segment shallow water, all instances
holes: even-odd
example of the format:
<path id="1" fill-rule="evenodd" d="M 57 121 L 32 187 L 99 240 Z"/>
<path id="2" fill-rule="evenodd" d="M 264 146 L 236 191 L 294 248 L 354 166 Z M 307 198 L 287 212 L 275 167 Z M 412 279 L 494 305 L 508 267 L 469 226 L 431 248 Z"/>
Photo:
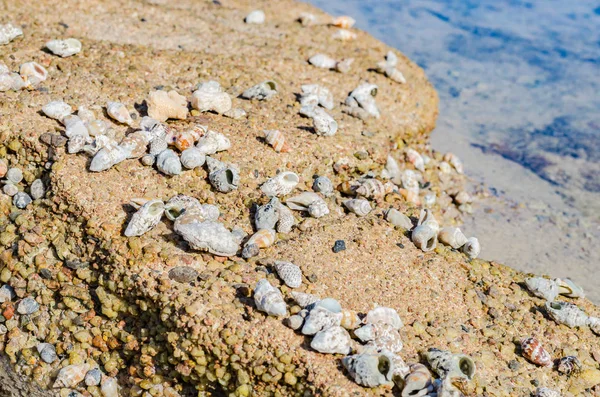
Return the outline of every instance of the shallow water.
<path id="1" fill-rule="evenodd" d="M 312 0 L 308 1 L 334 15 L 352 15 L 357 21 L 355 27 L 364 30 L 401 51 L 425 69 L 440 95 L 440 114 L 437 127 L 432 136 L 433 147 L 438 150 L 455 152 L 463 159 L 468 174 L 477 182 L 483 182 L 498 199 L 482 203 L 472 218 L 465 221 L 465 226 L 484 241 L 483 256 L 505 262 L 526 271 L 573 277 L 590 289 L 597 290 L 600 283 L 600 254 L 597 245 L 600 241 L 600 48 L 600 7 L 598 1 L 520 0 Z M 600 303 L 600 292 L 592 292 L 593 298 Z"/>

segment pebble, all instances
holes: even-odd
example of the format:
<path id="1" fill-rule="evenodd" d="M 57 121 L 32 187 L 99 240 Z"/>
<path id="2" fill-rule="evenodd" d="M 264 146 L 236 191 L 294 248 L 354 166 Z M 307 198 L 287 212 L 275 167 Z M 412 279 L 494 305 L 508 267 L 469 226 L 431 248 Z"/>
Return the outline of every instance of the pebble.
<path id="1" fill-rule="evenodd" d="M 0 178 L 3 178 L 6 174 L 8 170 L 8 166 L 7 162 L 3 159 L 0 159 Z"/>
<path id="2" fill-rule="evenodd" d="M 12 183 L 17 184 L 22 181 L 23 177 L 23 173 L 22 172 L 19 168 L 13 167 L 14 168 L 10 168 L 6 174 L 6 177 L 8 181 Z"/>
<path id="3" fill-rule="evenodd" d="M 25 298 L 18 304 L 17 311 L 19 314 L 26 315 L 32 314 L 38 311 L 39 309 L 39 305 L 35 300 L 35 299 L 31 297 L 26 297 L 28 298 Z"/>
<path id="4" fill-rule="evenodd" d="M 19 192 L 13 196 L 13 203 L 17 208 L 21 209 L 25 209 L 32 201 L 31 197 L 26 193 L 24 192 Z"/>
<path id="5" fill-rule="evenodd" d="M 199 274 L 196 270 L 190 267 L 186 266 L 178 266 L 170 270 L 168 274 L 170 279 L 180 283 L 190 283 L 198 278 Z"/>
<path id="6" fill-rule="evenodd" d="M 265 15 L 263 11 L 261 10 L 254 10 L 247 15 L 244 21 L 248 24 L 260 24 L 264 23 L 265 19 Z"/>
<path id="7" fill-rule="evenodd" d="M 17 186 L 11 183 L 8 183 L 3 186 L 3 192 L 7 195 L 11 197 L 15 196 L 18 192 L 18 190 Z"/>
<path id="8" fill-rule="evenodd" d="M 87 372 L 85 376 L 84 381 L 87 386 L 96 386 L 100 384 L 102 377 L 102 373 L 100 369 L 98 368 L 94 368 Z"/>
<path id="9" fill-rule="evenodd" d="M 304 318 L 302 316 L 298 315 L 293 315 L 286 319 L 284 323 L 285 325 L 294 330 L 297 330 L 301 328 L 304 322 Z"/>
<path id="10" fill-rule="evenodd" d="M 41 343 L 36 346 L 36 348 L 39 354 L 43 361 L 49 364 L 50 364 L 57 360 L 58 358 L 55 348 L 52 344 L 46 343 Z"/>
<path id="11" fill-rule="evenodd" d="M 35 179 L 31 185 L 30 189 L 30 193 L 33 200 L 35 200 L 39 199 L 43 197 L 45 193 L 45 190 L 44 185 L 41 179 Z"/>
<path id="12" fill-rule="evenodd" d="M 346 249 L 345 241 L 343 240 L 337 240 L 334 244 L 333 248 L 333 252 L 336 253 L 337 253 Z"/>
<path id="13" fill-rule="evenodd" d="M 23 33 L 22 29 L 10 23 L 6 24 L 0 26 L 0 45 L 4 45 L 7 44 L 15 38 L 22 35 Z"/>
<path id="14" fill-rule="evenodd" d="M 1 287 L 0 288 L 0 303 L 3 303 L 8 301 L 12 301 L 16 296 L 16 294 L 13 288 L 9 285 L 6 284 Z"/>

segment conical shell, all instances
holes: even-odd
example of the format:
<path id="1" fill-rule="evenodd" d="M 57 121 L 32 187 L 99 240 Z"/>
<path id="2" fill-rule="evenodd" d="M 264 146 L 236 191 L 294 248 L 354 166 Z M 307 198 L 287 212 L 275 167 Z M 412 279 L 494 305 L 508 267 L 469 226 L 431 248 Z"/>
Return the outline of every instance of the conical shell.
<path id="1" fill-rule="evenodd" d="M 183 237 L 188 243 L 192 249 L 209 252 L 216 255 L 228 257 L 236 255 L 239 250 L 239 245 L 235 236 L 220 223 L 212 221 L 204 221 L 203 218 L 193 214 L 184 214 L 176 219 L 174 225 L 174 231 Z"/>
<path id="2" fill-rule="evenodd" d="M 137 159 L 142 157 L 146 152 L 148 144 L 147 138 L 145 134 L 141 131 L 137 131 L 128 135 L 121 141 L 120 146 L 126 149 L 129 153 L 128 158 L 133 159 Z"/>
<path id="3" fill-rule="evenodd" d="M 419 225 L 412 231 L 411 235 L 411 239 L 417 248 L 421 249 L 422 251 L 426 252 L 434 250 L 437 244 L 437 235 L 436 231 L 427 225 Z"/>
<path id="4" fill-rule="evenodd" d="M 588 315 L 572 303 L 561 301 L 548 301 L 545 305 L 547 311 L 550 317 L 558 323 L 560 324 L 564 324 L 571 328 L 576 327 L 581 327 L 587 325 L 588 321 Z"/>
<path id="5" fill-rule="evenodd" d="M 219 169 L 210 166 L 208 167 L 214 169 L 209 174 L 209 180 L 212 186 L 218 191 L 224 193 L 228 193 L 237 190 L 240 181 L 239 170 L 235 165 L 226 163 L 220 163 Z M 207 157 L 207 163 L 214 158 Z"/>
<path id="6" fill-rule="evenodd" d="M 356 194 L 368 199 L 380 199 L 384 197 L 388 193 L 390 193 L 389 189 L 380 181 L 376 179 L 365 179 L 356 190 Z"/>
<path id="7" fill-rule="evenodd" d="M 351 350 L 351 339 L 349 333 L 343 328 L 339 326 L 335 326 L 319 332 L 313 337 L 311 344 L 311 348 L 321 353 L 336 354 L 349 354 Z"/>
<path id="8" fill-rule="evenodd" d="M 362 386 L 369 387 L 377 387 L 383 385 L 392 385 L 392 378 L 394 371 L 394 363 L 387 354 L 361 354 L 344 357 L 341 362 L 347 370 L 349 374 L 356 383 Z"/>
<path id="9" fill-rule="evenodd" d="M 276 271 L 278 275 L 284 282 L 288 287 L 293 288 L 297 288 L 301 286 L 302 282 L 302 272 L 300 268 L 296 265 L 290 262 L 282 261 L 275 261 L 274 266 Z"/>
<path id="10" fill-rule="evenodd" d="M 368 324 L 354 331 L 355 335 L 365 342 L 368 342 L 364 349 L 365 352 L 376 353 L 384 351 L 394 353 L 398 353 L 402 350 L 403 346 L 400 334 L 393 326 L 383 323 L 378 323 L 376 324 Z M 364 336 L 368 336 L 368 338 L 363 338 L 360 335 Z"/>
<path id="11" fill-rule="evenodd" d="M 378 89 L 377 85 L 366 83 L 361 83 L 357 88 L 353 90 L 347 98 L 345 102 L 347 106 L 352 107 L 361 107 L 371 116 L 378 118 L 380 117 L 380 113 L 376 104 L 375 99 Z"/>
<path id="12" fill-rule="evenodd" d="M 439 241 L 446 245 L 448 245 L 455 249 L 462 247 L 463 245 L 467 243 L 467 239 L 460 229 L 456 227 L 447 227 L 441 229 L 438 235 Z"/>
<path id="13" fill-rule="evenodd" d="M 290 152 L 291 150 L 285 141 L 285 136 L 281 131 L 277 130 L 265 130 L 264 133 L 266 142 L 273 147 L 276 152 Z"/>
<path id="14" fill-rule="evenodd" d="M 425 209 L 421 211 L 421 212 L 418 224 L 420 226 L 422 225 L 427 226 L 434 230 L 436 234 L 439 232 L 439 224 L 435 218 L 432 211 L 428 209 Z"/>
<path id="15" fill-rule="evenodd" d="M 96 154 L 93 158 L 90 164 L 89 170 L 93 172 L 98 172 L 106 170 L 119 163 L 127 159 L 130 153 L 128 149 L 121 147 L 116 141 L 112 141 L 107 144 L 99 151 Z"/>
<path id="16" fill-rule="evenodd" d="M 584 298 L 585 296 L 584 290 L 569 278 L 564 279 L 556 279 L 559 289 L 559 294 L 565 296 L 572 298 Z"/>
<path id="17" fill-rule="evenodd" d="M 181 174 L 182 170 L 181 162 L 179 156 L 174 151 L 170 149 L 166 149 L 157 156 L 156 163 L 158 170 L 167 175 L 173 176 Z"/>
<path id="18" fill-rule="evenodd" d="M 278 221 L 276 226 L 277 228 L 277 232 L 286 234 L 291 232 L 293 226 L 295 225 L 296 221 L 292 212 L 288 207 L 283 205 L 280 202 L 278 210 L 279 216 Z"/>
<path id="19" fill-rule="evenodd" d="M 359 216 L 366 216 L 372 209 L 370 204 L 367 200 L 361 199 L 351 199 L 343 202 L 344 206 L 349 210 Z"/>
<path id="20" fill-rule="evenodd" d="M 275 242 L 276 234 L 274 230 L 268 229 L 261 229 L 254 233 L 247 242 L 246 245 L 250 245 L 254 244 L 258 246 L 258 248 L 266 248 L 271 246 Z"/>
<path id="21" fill-rule="evenodd" d="M 42 111 L 46 116 L 56 120 L 62 123 L 63 119 L 67 116 L 71 114 L 73 110 L 70 105 L 62 101 L 51 101 L 42 107 Z"/>
<path id="22" fill-rule="evenodd" d="M 537 339 L 533 337 L 525 338 L 521 341 L 521 350 L 524 357 L 533 363 L 542 366 L 549 367 L 553 367 L 553 361 L 549 353 L 544 349 L 542 345 Z"/>
<path id="23" fill-rule="evenodd" d="M 298 175 L 292 172 L 285 171 L 278 174 L 274 177 L 266 181 L 260 188 L 262 192 L 266 195 L 270 197 L 278 197 L 283 196 L 289 194 L 298 183 L 300 179 L 299 179 Z"/>
<path id="24" fill-rule="evenodd" d="M 175 146 L 178 150 L 182 151 L 193 146 L 200 138 L 200 137 L 203 132 L 201 128 L 195 128 L 182 131 L 177 131 L 173 130 L 167 134 L 166 139 L 169 144 Z"/>
<path id="25" fill-rule="evenodd" d="M 320 218 L 328 214 L 329 214 L 329 209 L 326 203 L 326 202 L 321 199 L 320 199 L 311 203 L 308 207 L 308 211 L 309 215 L 315 218 Z"/>
<path id="26" fill-rule="evenodd" d="M 291 293 L 292 297 L 294 300 L 300 307 L 305 308 L 319 301 L 321 299 L 317 296 L 312 294 L 303 293 L 303 292 L 292 291 Z"/>
<path id="27" fill-rule="evenodd" d="M 130 125 L 134 122 L 127 108 L 122 103 L 118 102 L 108 102 L 106 106 L 108 115 L 113 119 L 123 124 Z"/>
<path id="28" fill-rule="evenodd" d="M 261 279 L 257 284 L 254 290 L 254 299 L 257 309 L 266 313 L 269 315 L 278 316 L 284 316 L 286 313 L 286 305 L 279 290 L 270 284 L 267 279 Z"/>
<path id="29" fill-rule="evenodd" d="M 464 245 L 462 249 L 463 251 L 470 259 L 474 259 L 478 257 L 481 251 L 481 248 L 478 239 L 474 237 L 470 237 Z"/>
<path id="30" fill-rule="evenodd" d="M 317 84 L 310 84 L 306 85 L 301 85 L 302 95 L 316 95 L 319 105 L 329 110 L 333 109 L 334 105 L 334 99 L 332 93 L 327 88 Z"/>
<path id="31" fill-rule="evenodd" d="M 322 201 L 322 198 L 318 194 L 311 192 L 303 192 L 303 193 L 287 199 L 286 204 L 291 210 L 307 211 L 310 205 L 317 201 Z"/>
<path id="32" fill-rule="evenodd" d="M 391 223 L 395 226 L 401 227 L 407 230 L 412 230 L 413 226 L 412 222 L 409 217 L 403 214 L 399 211 L 391 207 L 386 213 L 386 220 Z"/>
<path id="33" fill-rule="evenodd" d="M 69 365 L 65 367 L 60 370 L 56 379 L 53 385 L 53 388 L 70 388 L 74 387 L 82 381 L 84 380 L 85 376 L 88 371 L 90 367 L 88 364 L 81 364 L 79 365 Z"/>
<path id="34" fill-rule="evenodd" d="M 132 217 L 124 233 L 126 237 L 140 236 L 154 228 L 160 221 L 164 212 L 164 203 L 160 200 L 151 200 L 142 205 L 139 209 Z"/>

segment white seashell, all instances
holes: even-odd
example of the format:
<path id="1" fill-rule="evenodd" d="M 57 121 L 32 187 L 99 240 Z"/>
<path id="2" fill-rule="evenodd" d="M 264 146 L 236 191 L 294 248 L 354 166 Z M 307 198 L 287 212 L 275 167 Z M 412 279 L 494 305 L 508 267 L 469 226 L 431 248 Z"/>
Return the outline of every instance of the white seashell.
<path id="1" fill-rule="evenodd" d="M 476 371 L 475 362 L 468 356 L 461 354 L 454 354 L 448 351 L 444 351 L 434 348 L 430 348 L 426 354 L 426 357 L 432 369 L 442 378 L 448 378 L 452 379 L 457 378 L 465 378 L 471 381 Z"/>
<path id="2" fill-rule="evenodd" d="M 391 64 L 387 60 L 378 63 L 376 68 L 378 72 L 385 75 L 392 80 L 401 84 L 405 84 L 406 80 L 403 74 Z"/>
<path id="3" fill-rule="evenodd" d="M 254 299 L 257 309 L 266 313 L 269 315 L 278 316 L 284 316 L 286 313 L 286 305 L 279 290 L 271 285 L 267 279 L 261 279 L 257 284 L 254 290 Z"/>
<path id="4" fill-rule="evenodd" d="M 377 307 L 377 308 L 370 310 L 367 314 L 365 321 L 366 324 L 377 324 L 382 323 L 387 324 L 391 326 L 395 329 L 399 329 L 403 327 L 403 323 L 395 309 L 386 307 Z"/>
<path id="5" fill-rule="evenodd" d="M 113 119 L 123 124 L 130 125 L 134 122 L 129 112 L 126 107 L 122 103 L 118 102 L 107 102 L 106 106 L 108 115 Z"/>
<path id="6" fill-rule="evenodd" d="M 223 113 L 224 116 L 234 119 L 240 119 L 244 117 L 246 117 L 247 114 L 245 110 L 241 108 L 231 108 L 231 109 Z"/>
<path id="7" fill-rule="evenodd" d="M 368 342 L 364 349 L 364 352 L 375 353 L 384 352 L 398 353 L 402 350 L 403 346 L 400 334 L 393 326 L 383 323 L 379 323 L 375 324 L 368 324 L 354 331 L 355 335 L 364 342 Z"/>
<path id="8" fill-rule="evenodd" d="M 163 150 L 157 157 L 156 163 L 158 170 L 167 175 L 172 176 L 181 174 L 182 170 L 182 165 L 179 156 L 174 151 L 170 149 Z"/>
<path id="9" fill-rule="evenodd" d="M 277 228 L 277 232 L 286 234 L 291 232 L 293 226 L 295 225 L 296 221 L 291 210 L 286 206 L 279 203 L 278 210 L 279 218 L 276 226 Z"/>
<path id="10" fill-rule="evenodd" d="M 41 179 L 37 179 L 35 180 L 34 180 L 30 187 L 30 194 L 33 200 L 36 200 L 42 198 L 45 194 L 45 188 L 42 180 Z"/>
<path id="11" fill-rule="evenodd" d="M 415 150 L 410 148 L 406 150 L 406 157 L 409 162 L 418 170 L 422 172 L 423 170 L 424 172 L 424 160 L 422 156 Z"/>
<path id="12" fill-rule="evenodd" d="M 424 396 L 428 394 L 428 389 L 431 388 L 432 382 L 432 378 L 431 374 L 425 365 L 418 363 L 410 366 L 410 372 L 405 378 L 401 396 L 403 397 Z"/>
<path id="13" fill-rule="evenodd" d="M 357 34 L 354 32 L 350 31 L 346 29 L 338 29 L 337 31 L 332 34 L 332 38 L 336 40 L 347 41 L 354 40 L 357 38 Z"/>
<path id="14" fill-rule="evenodd" d="M 146 138 L 149 142 L 153 142 L 157 138 L 162 138 L 164 139 L 167 133 L 167 129 L 164 124 L 148 116 L 144 116 L 141 120 L 140 125 L 140 130 L 145 134 Z"/>
<path id="15" fill-rule="evenodd" d="M 356 383 L 362 386 L 369 387 L 377 387 L 383 385 L 392 385 L 392 379 L 394 372 L 394 363 L 387 354 L 361 354 L 344 357 L 341 362 L 347 370 L 349 374 Z"/>
<path id="16" fill-rule="evenodd" d="M 316 21 L 316 19 L 315 15 L 307 12 L 303 12 L 298 19 L 302 26 L 308 26 L 312 24 Z"/>
<path id="17" fill-rule="evenodd" d="M 396 54 L 392 51 L 388 51 L 388 52 L 385 57 L 387 66 L 388 65 L 394 67 L 396 66 L 398 62 L 398 58 Z"/>
<path id="18" fill-rule="evenodd" d="M 267 80 L 252 87 L 243 92 L 241 96 L 247 99 L 268 100 L 277 94 L 278 87 L 276 82 L 271 80 Z"/>
<path id="19" fill-rule="evenodd" d="M 376 85 L 367 83 L 362 83 L 350 93 L 345 102 L 346 105 L 350 107 L 360 107 L 364 109 L 368 114 L 376 118 L 380 118 L 380 113 L 378 109 L 375 101 L 375 97 L 379 88 Z"/>
<path id="20" fill-rule="evenodd" d="M 101 386 L 101 390 L 103 397 L 119 397 L 118 386 L 116 379 L 112 377 L 107 377 L 102 380 Z"/>
<path id="21" fill-rule="evenodd" d="M 288 287 L 293 288 L 297 288 L 301 286 L 302 282 L 302 272 L 300 268 L 296 265 L 290 262 L 282 261 L 275 261 L 274 267 L 278 275 L 284 282 Z"/>
<path id="22" fill-rule="evenodd" d="M 101 120 L 92 120 L 84 123 L 87 129 L 90 136 L 97 137 L 101 136 L 107 133 L 108 131 L 108 127 L 105 121 Z"/>
<path id="23" fill-rule="evenodd" d="M 348 59 L 343 59 L 336 63 L 335 70 L 341 73 L 346 73 L 350 71 L 351 66 L 354 61 L 354 58 L 346 58 Z"/>
<path id="24" fill-rule="evenodd" d="M 187 118 L 188 111 L 187 104 L 187 99 L 173 90 L 168 92 L 161 90 L 150 91 L 147 101 L 146 99 L 148 110 L 148 116 L 158 121 L 165 121 L 168 119 L 179 119 L 183 120 Z"/>
<path id="25" fill-rule="evenodd" d="M 259 252 L 261 248 L 266 248 L 270 246 L 274 243 L 276 238 L 276 234 L 274 230 L 268 229 L 260 229 L 248 239 L 242 251 L 242 257 L 246 259 L 256 256 Z"/>
<path id="26" fill-rule="evenodd" d="M 86 123 L 86 124 L 95 120 L 96 120 L 96 118 L 94 112 L 86 107 L 87 106 L 79 106 L 78 108 L 77 115 L 80 119 Z"/>
<path id="27" fill-rule="evenodd" d="M 448 245 L 455 249 L 457 249 L 461 247 L 467 243 L 467 239 L 460 229 L 456 227 L 446 227 L 441 229 L 438 235 L 439 241 L 446 245 Z"/>
<path id="28" fill-rule="evenodd" d="M 431 251 L 436 248 L 437 242 L 437 234 L 436 230 L 427 225 L 419 225 L 412 231 L 411 238 L 416 247 L 425 252 Z"/>
<path id="29" fill-rule="evenodd" d="M 551 302 L 559 295 L 559 285 L 555 280 L 551 280 L 539 277 L 534 277 L 525 279 L 525 283 L 529 291 L 536 296 L 547 300 Z"/>
<path id="30" fill-rule="evenodd" d="M 394 179 L 400 177 L 401 173 L 400 167 L 399 166 L 395 159 L 390 155 L 388 155 L 387 158 L 385 167 L 381 174 L 382 178 L 387 179 Z"/>
<path id="31" fill-rule="evenodd" d="M 334 192 L 334 188 L 333 184 L 329 178 L 325 176 L 318 176 L 314 181 L 312 187 L 314 191 L 322 194 L 327 197 L 331 196 Z"/>
<path id="32" fill-rule="evenodd" d="M 255 214 L 254 220 L 256 229 L 274 229 L 279 219 L 279 211 L 282 206 L 279 200 L 274 196 L 267 204 L 258 207 Z"/>
<path id="33" fill-rule="evenodd" d="M 264 133 L 266 142 L 271 145 L 276 152 L 290 152 L 291 150 L 285 141 L 285 137 L 283 133 L 278 130 L 265 130 Z"/>
<path id="34" fill-rule="evenodd" d="M 209 169 L 209 180 L 212 186 L 218 191 L 224 193 L 228 193 L 237 189 L 240 181 L 239 171 L 236 165 L 221 162 L 211 157 L 206 156 L 206 162 Z"/>
<path id="35" fill-rule="evenodd" d="M 444 161 L 443 161 L 438 164 L 438 166 L 439 168 L 442 173 L 445 173 L 448 174 L 452 172 L 450 164 Z"/>
<path id="36" fill-rule="evenodd" d="M 465 244 L 462 249 L 465 254 L 471 259 L 474 259 L 478 257 L 480 253 L 481 249 L 480 244 L 477 238 L 474 237 L 470 237 Z"/>
<path id="37" fill-rule="evenodd" d="M 46 48 L 54 54 L 64 58 L 74 55 L 80 52 L 82 48 L 82 44 L 79 40 L 72 38 L 62 40 L 52 40 L 46 43 Z"/>
<path id="38" fill-rule="evenodd" d="M 84 380 L 86 374 L 90 368 L 89 364 L 82 364 L 78 365 L 69 365 L 65 367 L 60 370 L 56 379 L 53 385 L 53 388 L 70 388 L 74 387 L 82 381 Z"/>
<path id="39" fill-rule="evenodd" d="M 23 35 L 23 32 L 21 28 L 15 25 L 8 23 L 9 24 L 0 25 L 0 45 L 4 45 L 7 44 L 17 37 Z"/>
<path id="40" fill-rule="evenodd" d="M 310 205 L 315 202 L 324 200 L 317 194 L 312 192 L 304 192 L 286 200 L 286 204 L 290 209 L 295 210 L 304 211 L 308 211 Z"/>
<path id="41" fill-rule="evenodd" d="M 82 136 L 85 140 L 89 139 L 89 133 L 85 124 L 78 116 L 72 115 L 68 115 L 63 118 L 63 122 L 65 126 L 66 130 L 65 129 L 65 134 L 68 138 L 72 138 L 76 136 Z"/>
<path id="42" fill-rule="evenodd" d="M 173 221 L 183 214 L 193 214 L 201 218 L 201 220 L 208 220 L 217 221 L 219 214 L 213 219 L 209 219 L 204 210 L 204 205 L 201 205 L 197 199 L 183 194 L 178 194 L 170 199 L 165 205 L 165 214 L 167 218 Z"/>
<path id="43" fill-rule="evenodd" d="M 304 325 L 301 331 L 303 335 L 313 335 L 320 331 L 328 329 L 335 326 L 340 326 L 341 322 L 343 316 L 341 312 L 334 312 L 325 307 L 316 305 L 309 313 L 305 320 Z"/>
<path id="44" fill-rule="evenodd" d="M 459 157 L 452 153 L 446 153 L 444 156 L 444 160 L 454 167 L 459 174 L 461 174 L 464 172 L 464 168 L 462 162 Z"/>
<path id="45" fill-rule="evenodd" d="M 308 206 L 308 212 L 311 217 L 316 218 L 320 218 L 328 214 L 329 214 L 329 209 L 326 203 L 321 199 L 315 201 Z"/>
<path id="46" fill-rule="evenodd" d="M 535 390 L 534 395 L 534 397 L 562 397 L 562 394 L 559 392 L 546 387 L 539 387 Z"/>
<path id="47" fill-rule="evenodd" d="M 265 15 L 263 11 L 261 10 L 255 10 L 251 12 L 245 17 L 244 22 L 248 24 L 260 24 L 264 23 L 265 19 Z"/>
<path id="48" fill-rule="evenodd" d="M 44 67 L 39 64 L 35 62 L 29 62 L 21 65 L 19 73 L 24 82 L 24 85 L 27 87 L 34 88 L 35 87 L 47 79 L 48 72 Z"/>
<path id="49" fill-rule="evenodd" d="M 428 209 L 425 209 L 421 211 L 420 218 L 418 222 L 418 225 L 424 225 L 428 226 L 434 230 L 436 234 L 439 232 L 440 228 L 439 229 L 439 224 L 435 218 L 432 212 Z"/>
<path id="50" fill-rule="evenodd" d="M 559 287 L 559 294 L 565 296 L 573 298 L 584 298 L 585 296 L 583 289 L 568 278 L 564 279 L 555 279 Z"/>
<path id="51" fill-rule="evenodd" d="M 588 324 L 588 315 L 572 303 L 561 301 L 548 301 L 545 305 L 547 311 L 550 317 L 558 323 L 560 324 L 564 324 L 571 328 L 577 327 L 581 327 Z"/>
<path id="52" fill-rule="evenodd" d="M 419 183 L 422 179 L 420 174 L 416 171 L 412 170 L 404 170 L 400 175 L 400 180 L 402 187 L 408 190 L 408 191 L 412 191 L 418 194 L 420 188 Z"/>
<path id="53" fill-rule="evenodd" d="M 266 195 L 270 197 L 277 197 L 286 195 L 290 193 L 293 189 L 299 182 L 299 178 L 298 175 L 292 172 L 285 171 L 281 172 L 274 177 L 267 180 L 260 188 L 262 192 Z"/>
<path id="54" fill-rule="evenodd" d="M 140 160 L 143 165 L 148 166 L 153 166 L 155 162 L 156 158 L 156 156 L 151 154 L 147 154 L 143 156 L 142 156 Z"/>
<path id="55" fill-rule="evenodd" d="M 143 204 L 139 209 L 132 217 L 125 231 L 124 235 L 128 237 L 136 236 L 140 236 L 154 228 L 160 221 L 164 212 L 164 203 L 160 200 L 150 200 Z"/>
<path id="56" fill-rule="evenodd" d="M 321 353 L 336 354 L 349 354 L 351 350 L 351 339 L 349 333 L 343 328 L 339 326 L 335 326 L 319 332 L 312 339 L 310 346 L 315 350 Z"/>
<path id="57" fill-rule="evenodd" d="M 156 156 L 167 149 L 168 148 L 168 144 L 166 140 L 160 137 L 152 140 L 149 146 L 149 154 Z"/>
<path id="58" fill-rule="evenodd" d="M 351 28 L 355 23 L 355 19 L 349 16 L 338 16 L 333 19 L 331 24 L 338 27 L 342 28 L 347 29 Z"/>
<path id="59" fill-rule="evenodd" d="M 51 101 L 42 107 L 42 112 L 48 117 L 56 120 L 62 123 L 64 118 L 69 115 L 73 112 L 72 108 L 66 103 L 62 101 Z"/>
<path id="60" fill-rule="evenodd" d="M 330 57 L 324 54 L 316 54 L 309 58 L 308 62 L 313 65 L 320 68 L 329 69 L 333 69 L 337 66 L 337 61 Z"/>
<path id="61" fill-rule="evenodd" d="M 292 297 L 294 300 L 300 307 L 305 308 L 312 305 L 320 300 L 318 296 L 311 294 L 301 292 L 293 291 L 291 293 Z"/>
<path id="62" fill-rule="evenodd" d="M 215 81 L 207 81 L 209 82 L 202 83 L 192 95 L 191 104 L 193 108 L 202 112 L 213 111 L 219 114 L 223 114 L 229 112 L 232 108 L 232 102 L 231 97 L 227 93 L 223 91 L 219 83 Z"/>
<path id="63" fill-rule="evenodd" d="M 239 244 L 237 238 L 219 222 L 204 220 L 204 218 L 193 213 L 189 214 L 184 213 L 175 220 L 174 227 L 174 231 L 183 237 L 188 243 L 192 249 L 208 252 L 219 256 L 223 256 L 227 257 L 236 255 L 239 250 Z"/>
<path id="64" fill-rule="evenodd" d="M 391 207 L 386 213 L 386 220 L 396 226 L 403 228 L 407 230 L 412 230 L 413 226 L 412 222 L 409 217 L 403 214 L 399 211 Z"/>
<path id="65" fill-rule="evenodd" d="M 309 84 L 307 85 L 302 85 L 301 88 L 303 96 L 313 95 L 317 97 L 318 104 L 323 107 L 329 110 L 333 109 L 334 105 L 334 99 L 332 93 L 325 87 L 318 84 Z"/>
<path id="66" fill-rule="evenodd" d="M 361 199 L 351 199 L 343 202 L 344 206 L 349 210 L 359 216 L 366 216 L 372 209 L 370 204 L 367 200 Z"/>
<path id="67" fill-rule="evenodd" d="M 393 192 L 393 185 L 389 183 L 387 185 L 376 179 L 369 178 L 361 181 L 360 185 L 355 191 L 356 194 L 365 198 L 381 199 L 387 194 Z"/>
<path id="68" fill-rule="evenodd" d="M 180 159 L 183 166 L 188 169 L 193 169 L 204 165 L 206 158 L 205 154 L 195 147 L 190 147 L 182 152 Z"/>
<path id="69" fill-rule="evenodd" d="M 23 173 L 21 169 L 16 167 L 13 167 L 7 170 L 5 177 L 10 183 L 16 184 L 20 183 L 23 179 Z"/>
<path id="70" fill-rule="evenodd" d="M 227 150 L 231 147 L 231 143 L 229 139 L 224 135 L 220 133 L 210 130 L 208 130 L 205 135 L 200 138 L 196 146 L 201 152 L 207 155 L 211 155 L 221 151 Z"/>
<path id="71" fill-rule="evenodd" d="M 595 334 L 600 335 L 600 318 L 590 316 L 588 319 L 588 322 L 587 322 L 591 329 Z"/>
<path id="72" fill-rule="evenodd" d="M 127 149 L 120 146 L 116 141 L 112 140 L 111 142 L 106 145 L 99 151 L 96 154 L 93 158 L 89 168 L 90 171 L 94 172 L 98 172 L 106 170 L 126 159 L 127 159 L 131 152 Z"/>
<path id="73" fill-rule="evenodd" d="M 67 152 L 70 154 L 74 154 L 78 153 L 83 150 L 86 145 L 86 137 L 81 135 L 74 135 L 69 139 L 67 147 Z"/>
<path id="74" fill-rule="evenodd" d="M 315 108 L 312 112 L 313 127 L 316 134 L 320 136 L 333 136 L 337 132 L 338 126 L 337 122 L 324 110 L 320 108 Z"/>

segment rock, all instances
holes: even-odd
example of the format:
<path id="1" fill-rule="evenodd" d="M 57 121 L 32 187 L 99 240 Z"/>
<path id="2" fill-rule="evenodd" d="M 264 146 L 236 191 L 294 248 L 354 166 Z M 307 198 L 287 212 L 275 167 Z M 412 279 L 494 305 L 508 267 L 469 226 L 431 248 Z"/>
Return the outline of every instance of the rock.
<path id="1" fill-rule="evenodd" d="M 50 364 L 57 360 L 58 358 L 55 348 L 52 344 L 46 343 L 41 343 L 36 346 L 36 348 L 41 357 L 43 361 L 49 364 Z"/>
<path id="2" fill-rule="evenodd" d="M 160 90 L 151 91 L 147 100 L 148 112 L 148 116 L 158 121 L 163 122 L 169 119 L 179 119 L 183 120 L 187 118 L 188 110 L 187 105 L 188 103 L 186 98 L 173 90 L 168 92 Z"/>
<path id="3" fill-rule="evenodd" d="M 31 297 L 27 297 L 20 301 L 17 308 L 17 312 L 20 314 L 25 315 L 29 315 L 34 313 L 38 311 L 39 309 L 39 305 L 35 300 L 35 299 Z"/>
<path id="4" fill-rule="evenodd" d="M 89 370 L 85 376 L 84 381 L 87 386 L 96 386 L 100 384 L 102 377 L 102 373 L 100 369 L 98 368 L 94 368 L 90 370 Z"/>
<path id="5" fill-rule="evenodd" d="M 14 290 L 10 285 L 6 284 L 1 287 L 0 288 L 0 303 L 11 301 L 16 297 L 16 294 Z"/>

